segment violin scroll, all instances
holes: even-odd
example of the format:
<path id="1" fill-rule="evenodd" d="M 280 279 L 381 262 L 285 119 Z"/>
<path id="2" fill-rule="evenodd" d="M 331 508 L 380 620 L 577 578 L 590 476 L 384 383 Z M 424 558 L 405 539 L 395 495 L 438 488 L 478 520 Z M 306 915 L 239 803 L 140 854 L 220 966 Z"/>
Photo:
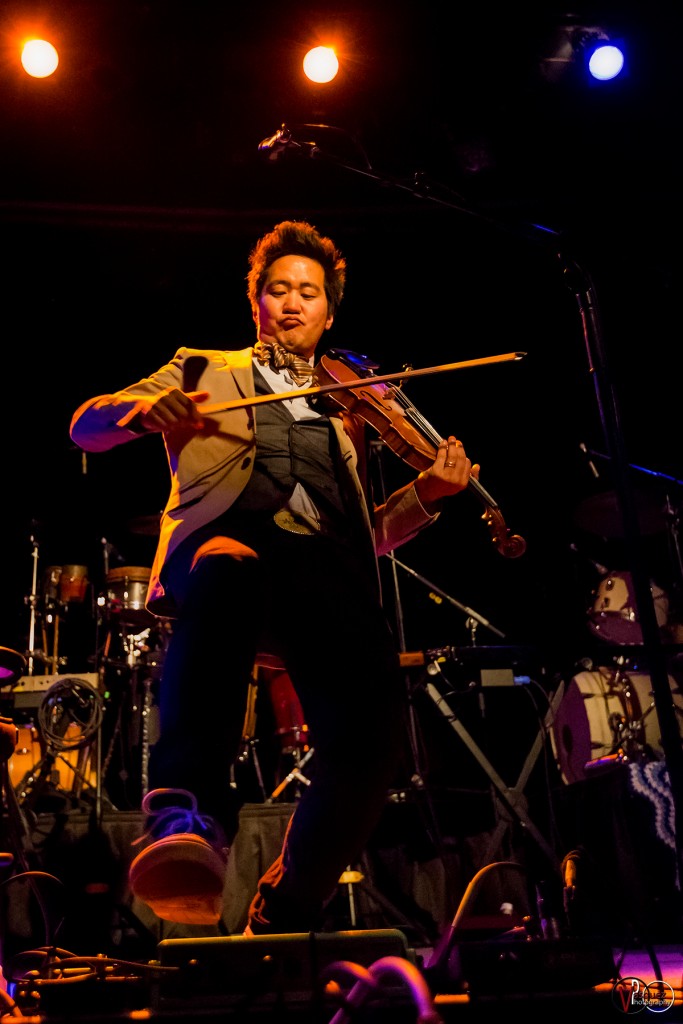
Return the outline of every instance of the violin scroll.
<path id="1" fill-rule="evenodd" d="M 487 507 L 481 517 L 487 524 L 492 535 L 492 540 L 500 554 L 508 558 L 518 558 L 526 552 L 526 542 L 522 536 L 512 533 L 506 525 L 502 515 L 498 508 Z"/>

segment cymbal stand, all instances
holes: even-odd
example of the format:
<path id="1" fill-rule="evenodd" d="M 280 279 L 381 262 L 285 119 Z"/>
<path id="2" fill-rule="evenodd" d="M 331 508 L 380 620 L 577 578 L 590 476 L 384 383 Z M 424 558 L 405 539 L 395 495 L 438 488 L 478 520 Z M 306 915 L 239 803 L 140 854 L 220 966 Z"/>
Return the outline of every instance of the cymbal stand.
<path id="1" fill-rule="evenodd" d="M 38 576 L 39 554 L 39 543 L 35 535 L 31 535 L 30 539 L 32 547 L 31 559 L 33 563 L 31 589 L 29 596 L 24 599 L 30 610 L 28 644 L 26 674 L 33 677 L 35 670 L 35 661 L 39 660 L 46 664 L 51 664 L 55 660 L 48 657 L 44 649 L 40 650 L 35 648 L 38 614 L 37 610 L 38 598 Z M 57 671 L 55 666 L 52 671 Z"/>
<path id="2" fill-rule="evenodd" d="M 420 942 L 427 946 L 431 946 L 435 938 L 418 922 L 411 919 L 369 881 L 370 867 L 367 857 L 364 853 L 357 865 L 348 865 L 340 877 L 337 885 L 345 891 L 348 907 L 349 925 L 352 930 L 363 926 L 361 905 L 358 896 L 363 895 L 380 911 L 384 912 L 386 919 L 392 921 L 392 925 L 415 933 Z"/>

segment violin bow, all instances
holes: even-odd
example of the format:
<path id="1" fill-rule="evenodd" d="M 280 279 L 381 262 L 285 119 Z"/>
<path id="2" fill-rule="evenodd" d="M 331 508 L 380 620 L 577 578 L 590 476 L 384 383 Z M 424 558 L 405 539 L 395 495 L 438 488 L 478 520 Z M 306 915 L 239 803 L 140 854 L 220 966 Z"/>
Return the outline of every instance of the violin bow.
<path id="1" fill-rule="evenodd" d="M 361 377 L 353 381 L 337 381 L 325 385 L 311 386 L 292 390 L 285 393 L 266 394 L 224 403 L 198 404 L 197 411 L 202 415 L 211 415 L 265 403 L 323 394 L 338 390 L 347 390 L 380 383 L 406 380 L 413 377 L 521 360 L 526 356 L 526 352 L 512 352 L 498 355 L 445 364 L 441 365 L 386 374 Z"/>

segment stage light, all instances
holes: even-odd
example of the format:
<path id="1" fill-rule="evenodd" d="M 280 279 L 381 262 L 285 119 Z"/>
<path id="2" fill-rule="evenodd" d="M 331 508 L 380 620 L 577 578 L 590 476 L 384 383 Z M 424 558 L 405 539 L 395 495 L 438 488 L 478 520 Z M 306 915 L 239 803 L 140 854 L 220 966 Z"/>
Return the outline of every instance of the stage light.
<path id="1" fill-rule="evenodd" d="M 320 45 L 313 48 L 306 53 L 303 63 L 304 72 L 309 79 L 315 83 L 324 84 L 333 80 L 337 75 L 339 68 L 339 62 L 333 47 Z"/>
<path id="2" fill-rule="evenodd" d="M 624 45 L 615 39 L 603 26 L 583 24 L 573 19 L 568 19 L 565 23 L 556 27 L 540 59 L 541 72 L 548 81 L 557 82 L 567 77 L 571 69 L 580 81 L 592 80 L 598 82 L 612 81 L 624 72 L 626 66 Z"/>
<path id="3" fill-rule="evenodd" d="M 53 74 L 59 64 L 59 58 L 55 47 L 46 40 L 38 39 L 30 39 L 23 45 L 21 56 L 21 62 L 28 75 L 37 78 L 46 78 Z"/>
<path id="4" fill-rule="evenodd" d="M 586 54 L 586 64 L 589 74 L 598 81 L 609 81 L 614 79 L 623 71 L 625 64 L 624 52 L 620 46 L 611 42 L 606 44 L 601 42 L 591 47 Z"/>

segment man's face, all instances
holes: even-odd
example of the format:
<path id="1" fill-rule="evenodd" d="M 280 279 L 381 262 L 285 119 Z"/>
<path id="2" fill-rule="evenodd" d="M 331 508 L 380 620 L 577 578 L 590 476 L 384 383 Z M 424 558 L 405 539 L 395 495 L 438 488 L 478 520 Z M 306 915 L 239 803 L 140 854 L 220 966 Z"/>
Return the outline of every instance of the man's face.
<path id="1" fill-rule="evenodd" d="M 259 340 L 276 340 L 286 350 L 307 359 L 313 355 L 320 337 L 332 325 L 333 317 L 328 314 L 328 304 L 324 287 L 324 272 L 320 263 L 307 257 L 296 255 L 286 255 L 274 261 L 270 267 L 259 298 L 256 320 Z"/>

